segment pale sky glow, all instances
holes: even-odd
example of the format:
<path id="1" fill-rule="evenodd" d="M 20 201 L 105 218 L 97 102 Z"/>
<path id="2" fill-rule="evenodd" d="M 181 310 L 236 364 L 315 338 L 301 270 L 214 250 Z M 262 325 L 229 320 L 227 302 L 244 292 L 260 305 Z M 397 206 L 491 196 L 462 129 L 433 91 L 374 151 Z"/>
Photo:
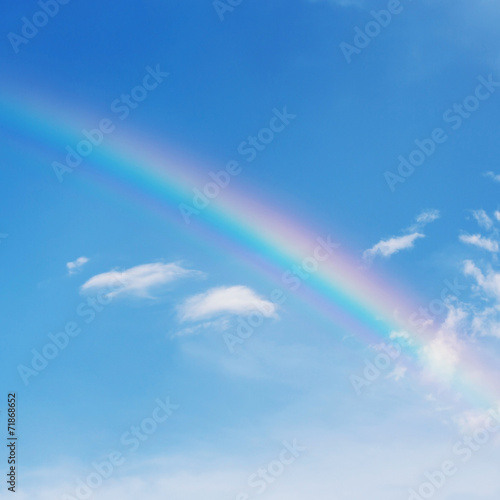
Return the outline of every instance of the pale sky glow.
<path id="1" fill-rule="evenodd" d="M 1 19 L 3 73 L 0 83 L 0 249 L 3 337 L 1 426 L 11 443 L 3 448 L 1 500 L 500 500 L 500 179 L 498 127 L 500 108 L 500 7 L 493 1 L 329 0 L 204 1 L 124 0 L 120 2 L 28 0 L 6 4 Z M 9 436 L 8 417 L 15 414 L 15 432 Z"/>

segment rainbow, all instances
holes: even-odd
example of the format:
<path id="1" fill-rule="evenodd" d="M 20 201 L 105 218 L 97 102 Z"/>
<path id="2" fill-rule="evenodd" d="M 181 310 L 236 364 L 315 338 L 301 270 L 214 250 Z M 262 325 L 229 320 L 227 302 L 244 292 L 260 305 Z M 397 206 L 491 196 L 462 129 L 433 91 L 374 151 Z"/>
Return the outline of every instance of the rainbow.
<path id="1" fill-rule="evenodd" d="M 179 208 L 182 204 L 192 205 L 193 188 L 201 189 L 210 179 L 206 174 L 207 168 L 177 152 L 169 151 L 136 133 L 128 134 L 115 122 L 118 130 L 105 138 L 75 171 L 65 176 L 83 176 L 123 195 L 159 213 L 173 224 L 185 224 L 187 234 L 199 241 L 210 241 L 226 251 L 234 254 L 270 277 L 284 290 L 283 274 L 311 255 L 319 237 L 327 238 L 331 235 L 311 230 L 309 224 L 287 217 L 269 203 L 260 203 L 231 184 L 186 224 Z M 392 341 L 391 332 L 406 331 L 413 341 L 404 344 L 405 354 L 416 365 L 421 364 L 421 354 L 435 338 L 436 332 L 421 329 L 410 319 L 415 316 L 417 300 L 407 291 L 377 276 L 340 247 L 310 275 L 297 292 L 312 307 L 334 323 L 355 336 L 365 345 Z M 88 113 L 71 111 L 71 115 L 61 107 L 50 105 L 40 98 L 29 102 L 16 98 L 16 91 L 0 92 L 0 122 L 14 142 L 21 143 L 22 151 L 11 156 L 36 155 L 38 163 L 46 164 L 49 171 L 54 160 L 63 162 L 66 146 L 73 146 L 83 139 L 82 128 L 94 128 L 101 118 Z M 476 408 L 494 407 L 500 400 L 500 390 L 490 362 L 476 352 L 462 352 L 451 383 L 453 393 L 462 397 Z"/>

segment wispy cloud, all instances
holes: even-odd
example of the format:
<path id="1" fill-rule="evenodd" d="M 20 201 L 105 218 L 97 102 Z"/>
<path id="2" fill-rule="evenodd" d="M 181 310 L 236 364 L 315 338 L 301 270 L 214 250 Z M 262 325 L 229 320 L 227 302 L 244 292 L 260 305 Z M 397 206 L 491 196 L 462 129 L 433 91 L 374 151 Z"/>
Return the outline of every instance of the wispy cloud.
<path id="1" fill-rule="evenodd" d="M 440 218 L 440 214 L 439 210 L 435 209 L 428 209 L 430 210 L 425 210 L 419 214 L 416 218 L 416 225 L 418 229 L 423 229 L 424 226 L 435 221 Z"/>
<path id="2" fill-rule="evenodd" d="M 491 179 L 496 182 L 500 182 L 500 175 L 495 173 L 491 171 L 488 171 L 483 173 L 484 176 Z"/>
<path id="3" fill-rule="evenodd" d="M 75 274 L 80 271 L 83 266 L 90 261 L 89 260 L 86 256 L 82 256 L 71 262 L 68 262 L 66 265 L 69 275 L 71 275 Z"/>
<path id="4" fill-rule="evenodd" d="M 370 260 L 378 255 L 385 257 L 388 257 L 402 250 L 412 248 L 414 247 L 414 243 L 417 239 L 425 237 L 420 233 L 412 233 L 412 234 L 391 238 L 387 240 L 383 240 L 379 242 L 371 248 L 362 253 L 365 260 Z"/>
<path id="5" fill-rule="evenodd" d="M 495 253 L 499 251 L 499 247 L 498 242 L 488 238 L 483 237 L 477 234 L 470 235 L 463 234 L 459 236 L 459 240 L 464 243 L 476 246 L 490 252 Z"/>
<path id="6" fill-rule="evenodd" d="M 466 260 L 464 263 L 464 274 L 475 279 L 477 287 L 489 296 L 495 298 L 500 304 L 500 273 L 497 273 L 490 269 L 484 274 L 474 262 L 470 260 Z"/>
<path id="7" fill-rule="evenodd" d="M 486 336 L 500 338 L 500 312 L 498 307 L 487 307 L 485 308 L 474 311 L 474 315 L 471 322 L 472 333 L 477 336 Z"/>
<path id="8" fill-rule="evenodd" d="M 429 379 L 444 382 L 449 382 L 454 375 L 461 358 L 461 353 L 464 346 L 457 334 L 458 329 L 462 325 L 468 315 L 460 308 L 449 306 L 448 316 L 437 333 L 435 338 L 422 349 L 421 354 L 424 364 L 424 376 Z"/>
<path id="9" fill-rule="evenodd" d="M 223 317 L 217 319 L 213 321 L 207 321 L 198 323 L 175 332 L 169 337 L 172 339 L 178 337 L 189 337 L 201 334 L 208 331 L 213 332 L 213 331 L 220 332 L 226 331 L 230 328 L 231 324 L 229 317 Z"/>
<path id="10" fill-rule="evenodd" d="M 481 210 L 474 210 L 472 211 L 472 215 L 479 225 L 481 227 L 488 230 L 492 228 L 493 226 L 493 222 L 484 210 L 480 209 Z"/>
<path id="11" fill-rule="evenodd" d="M 403 231 L 404 232 L 409 233 L 401 236 L 396 236 L 382 240 L 369 249 L 364 251 L 363 257 L 366 261 L 370 261 L 377 256 L 388 257 L 403 250 L 413 248 L 416 240 L 425 237 L 422 231 L 426 225 L 440 218 L 440 211 L 433 209 L 423 211 L 416 217 L 415 222 Z"/>
<path id="12" fill-rule="evenodd" d="M 202 277 L 203 273 L 193 270 L 186 269 L 175 263 L 163 264 L 165 263 L 149 263 L 130 268 L 123 271 L 117 271 L 115 270 L 97 275 L 89 279 L 81 288 L 81 292 L 91 292 L 96 293 L 102 291 L 108 291 L 107 295 L 111 297 L 130 295 L 130 296 L 145 297 L 151 298 L 151 293 L 153 289 L 157 289 L 180 278 L 193 277 Z"/>
<path id="13" fill-rule="evenodd" d="M 468 277 L 474 280 L 472 288 L 473 295 L 467 303 L 461 303 L 461 307 L 466 308 L 469 312 L 470 325 L 469 326 L 471 335 L 475 337 L 482 337 L 487 336 L 500 338 L 500 273 L 495 272 L 489 265 L 485 270 L 480 269 L 477 264 L 470 260 L 466 260 L 463 264 L 463 274 Z"/>
<path id="14" fill-rule="evenodd" d="M 276 313 L 276 305 L 263 299 L 252 290 L 245 286 L 234 286 L 230 287 L 220 287 L 211 289 L 204 293 L 196 295 L 186 300 L 179 308 L 179 313 L 181 321 L 196 321 L 211 318 L 220 315 L 225 314 L 229 315 L 248 314 L 254 311 L 258 311 L 266 317 L 273 317 Z"/>

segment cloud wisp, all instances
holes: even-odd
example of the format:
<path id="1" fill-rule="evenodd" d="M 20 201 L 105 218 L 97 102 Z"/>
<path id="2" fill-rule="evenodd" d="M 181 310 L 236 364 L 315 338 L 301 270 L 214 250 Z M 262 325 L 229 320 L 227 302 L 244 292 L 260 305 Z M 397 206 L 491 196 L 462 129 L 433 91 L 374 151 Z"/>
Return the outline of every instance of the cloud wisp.
<path id="1" fill-rule="evenodd" d="M 176 263 L 150 263 L 133 267 L 123 271 L 118 271 L 114 270 L 94 276 L 82 285 L 81 289 L 82 293 L 92 293 L 107 292 L 107 296 L 111 297 L 124 296 L 134 296 L 144 298 L 153 298 L 152 292 L 178 279 L 190 277 L 204 277 L 203 273 L 199 271 L 186 269 Z"/>
<path id="2" fill-rule="evenodd" d="M 415 223 L 403 231 L 409 233 L 400 236 L 396 236 L 386 239 L 381 240 L 371 248 L 364 251 L 363 256 L 364 260 L 370 261 L 379 256 L 387 258 L 394 254 L 406 249 L 410 249 L 414 247 L 416 240 L 426 237 L 425 236 L 422 231 L 426 225 L 440 218 L 440 211 L 433 209 L 422 211 L 416 218 Z"/>
<path id="3" fill-rule="evenodd" d="M 477 222 L 479 226 L 487 230 L 488 230 L 492 229 L 493 225 L 493 221 L 492 220 L 487 214 L 484 210 L 480 209 L 481 210 L 474 210 L 473 209 L 472 214 L 474 218 Z"/>
<path id="4" fill-rule="evenodd" d="M 491 171 L 486 171 L 488 172 L 483 173 L 483 177 L 484 176 L 491 179 L 495 182 L 500 182 L 500 175 L 495 173 Z"/>
<path id="5" fill-rule="evenodd" d="M 463 243 L 475 246 L 493 253 L 497 253 L 499 250 L 499 243 L 489 238 L 484 237 L 478 234 L 469 235 L 465 234 L 459 235 L 459 240 Z"/>
<path id="6" fill-rule="evenodd" d="M 383 257 L 388 257 L 402 250 L 406 249 L 413 248 L 416 240 L 425 237 L 422 233 L 415 232 L 415 233 L 410 234 L 398 237 L 394 237 L 386 240 L 382 240 L 372 247 L 364 252 L 363 256 L 365 260 L 370 260 L 379 255 Z"/>
<path id="7" fill-rule="evenodd" d="M 68 272 L 69 276 L 75 274 L 80 271 L 85 264 L 89 262 L 89 258 L 85 257 L 86 256 L 81 256 L 74 261 L 68 262 L 66 265 Z"/>
<path id="8" fill-rule="evenodd" d="M 251 289 L 245 286 L 239 285 L 237 286 L 213 288 L 204 293 L 199 294 L 189 298 L 179 307 L 179 315 L 181 322 L 188 321 L 196 321 L 205 320 L 223 315 L 240 315 L 258 311 L 266 317 L 272 317 L 276 315 L 276 304 L 275 304 L 264 299 Z"/>

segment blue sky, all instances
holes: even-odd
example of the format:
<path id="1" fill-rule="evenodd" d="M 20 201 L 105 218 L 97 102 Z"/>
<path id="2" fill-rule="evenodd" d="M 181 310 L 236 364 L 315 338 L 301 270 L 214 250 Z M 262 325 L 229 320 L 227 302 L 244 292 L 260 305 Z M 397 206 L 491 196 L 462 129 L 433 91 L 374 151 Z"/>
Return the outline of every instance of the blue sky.
<path id="1" fill-rule="evenodd" d="M 180 218 L 165 218 L 143 201 L 148 193 L 124 195 L 86 173 L 99 168 L 91 158 L 59 184 L 50 163 L 65 157 L 65 144 L 42 144 L 15 127 L 1 104 L 0 248 L 3 348 L 0 372 L 4 398 L 10 390 L 18 393 L 19 435 L 18 499 L 83 499 L 87 487 L 96 500 L 131 500 L 139 498 L 281 499 L 401 500 L 425 493 L 426 475 L 451 459 L 458 468 L 431 497 L 446 500 L 497 500 L 500 490 L 497 472 L 500 437 L 496 431 L 465 461 L 459 442 L 485 428 L 488 408 L 472 408 L 446 390 L 469 349 L 496 361 L 500 353 L 500 273 L 498 265 L 500 219 L 497 120 L 500 107 L 499 7 L 492 1 L 379 1 L 291 0 L 244 1 L 228 9 L 229 2 L 124 1 L 114 4 L 66 2 L 33 37 L 20 43 L 24 20 L 33 21 L 44 2 L 27 1 L 9 5 L 1 19 L 3 73 L 0 94 L 43 103 L 46 109 L 64 110 L 79 129 L 90 128 L 110 112 L 110 104 L 143 80 L 149 66 L 170 73 L 113 131 L 113 141 L 138 136 L 186 156 L 200 179 L 238 157 L 245 168 L 228 186 L 306 226 L 316 235 L 332 235 L 357 263 L 412 296 L 417 310 L 440 297 L 446 282 L 458 283 L 460 294 L 445 297 L 432 319 L 436 334 L 414 364 L 401 356 L 358 394 L 350 381 L 381 353 L 379 344 L 366 344 L 323 316 L 300 294 L 289 292 L 283 306 L 268 300 L 277 283 L 213 239 L 202 240 Z M 242 142 L 268 125 L 276 108 L 297 116 L 249 163 L 238 150 Z M 32 369 L 33 356 L 63 330 L 82 332 L 73 337 L 64 334 L 68 344 L 35 375 L 20 375 L 20 365 Z M 260 324 L 233 353 L 224 339 L 258 311 Z M 87 485 L 95 463 L 109 461 L 111 453 L 120 453 L 120 465 L 95 488 Z M 423 163 L 401 173 L 399 164 L 432 137 L 437 138 Z M 136 448 L 129 441 L 132 426 L 149 426 L 156 426 Z M 375 12 L 394 10 L 385 26 L 373 25 Z M 358 32 L 377 30 L 365 48 Z M 391 337 L 411 343 L 400 331 Z M 3 485 L 0 499 L 11 498 Z M 345 43 L 356 49 L 346 57 Z"/>

